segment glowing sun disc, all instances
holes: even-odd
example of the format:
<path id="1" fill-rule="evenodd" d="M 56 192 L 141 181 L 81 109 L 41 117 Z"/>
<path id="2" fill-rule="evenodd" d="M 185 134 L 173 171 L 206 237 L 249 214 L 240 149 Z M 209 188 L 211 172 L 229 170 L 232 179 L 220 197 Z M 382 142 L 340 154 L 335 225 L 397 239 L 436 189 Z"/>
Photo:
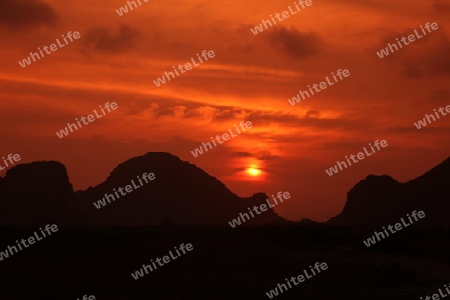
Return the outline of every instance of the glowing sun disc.
<path id="1" fill-rule="evenodd" d="M 256 168 L 250 167 L 252 168 L 247 168 L 246 173 L 251 176 L 257 176 L 261 175 L 261 170 L 260 170 Z"/>

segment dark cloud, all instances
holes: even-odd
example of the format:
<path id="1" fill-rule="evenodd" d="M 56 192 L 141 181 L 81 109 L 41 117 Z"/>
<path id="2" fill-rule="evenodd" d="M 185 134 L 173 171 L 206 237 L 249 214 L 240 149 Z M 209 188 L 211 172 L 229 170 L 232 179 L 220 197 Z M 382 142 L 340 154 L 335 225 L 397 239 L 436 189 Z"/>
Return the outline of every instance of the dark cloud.
<path id="1" fill-rule="evenodd" d="M 333 119 L 324 118 L 304 117 L 304 118 L 281 111 L 272 112 L 270 111 L 254 111 L 246 118 L 254 124 L 262 124 L 266 125 L 275 124 L 283 125 L 289 127 L 302 127 L 336 129 L 354 130 L 355 128 L 368 130 L 371 125 L 365 119 L 350 119 L 344 116 Z"/>
<path id="2" fill-rule="evenodd" d="M 165 116 L 170 115 L 168 116 L 173 116 L 175 115 L 175 111 L 174 113 L 173 109 L 162 109 L 164 110 L 160 110 L 156 112 L 156 116 L 158 117 Z"/>
<path id="3" fill-rule="evenodd" d="M 443 35 L 435 44 L 432 48 L 423 62 L 427 66 L 429 75 L 434 76 L 450 76 L 450 40 Z"/>
<path id="4" fill-rule="evenodd" d="M 417 134 L 417 133 L 419 130 L 411 123 L 412 126 L 399 126 L 401 125 L 394 126 L 387 128 L 388 133 L 389 132 L 396 133 L 413 133 Z"/>
<path id="5" fill-rule="evenodd" d="M 450 12 L 450 4 L 446 3 L 438 3 L 434 4 L 435 11 L 436 10 L 442 12 Z"/>
<path id="6" fill-rule="evenodd" d="M 129 26 L 121 24 L 119 27 L 117 34 L 111 33 L 108 29 L 100 27 L 96 27 L 91 29 L 87 31 L 84 44 L 87 48 L 93 49 L 100 52 L 113 54 L 116 53 L 120 53 L 130 49 L 134 48 L 134 43 L 139 34 L 138 30 Z"/>
<path id="7" fill-rule="evenodd" d="M 428 77 L 441 77 L 450 75 L 450 42 L 448 39 L 441 37 L 435 42 L 424 52 L 419 56 L 408 56 L 403 64 L 404 66 L 404 75 L 409 78 Z"/>
<path id="8" fill-rule="evenodd" d="M 281 26 L 275 26 L 274 29 L 269 31 L 267 35 L 267 39 L 274 48 L 280 50 L 284 52 L 294 59 L 302 59 L 310 56 L 316 54 L 319 50 L 320 46 L 322 42 L 320 38 L 316 34 L 311 32 L 307 33 L 303 33 L 299 31 L 294 27 L 288 28 Z"/>
<path id="9" fill-rule="evenodd" d="M 382 141 L 384 139 L 378 138 L 373 139 L 364 137 L 358 137 L 360 138 L 352 139 L 347 139 L 343 140 L 341 139 L 338 141 L 327 142 L 323 141 L 322 142 L 318 141 L 318 144 L 320 144 L 321 148 L 326 149 L 333 149 L 333 151 L 341 150 L 356 149 L 361 149 L 361 147 L 368 146 L 369 143 L 373 143 L 375 139 L 376 140 Z M 389 143 L 388 139 L 386 141 Z"/>
<path id="10" fill-rule="evenodd" d="M 142 111 L 140 110 L 133 110 L 129 111 L 127 115 L 131 115 L 130 116 L 134 115 L 138 115 L 142 113 Z"/>
<path id="11" fill-rule="evenodd" d="M 268 151 L 260 151 L 256 153 L 246 152 L 234 152 L 233 154 L 234 156 L 243 157 L 254 157 L 258 159 L 258 160 L 269 161 L 281 158 L 281 157 L 277 155 L 273 155 Z"/>
<path id="12" fill-rule="evenodd" d="M 275 124 L 287 127 L 299 127 L 325 129 L 336 129 L 353 130 L 357 128 L 361 130 L 369 130 L 372 125 L 363 118 L 359 117 L 345 116 L 340 116 L 336 118 L 321 118 L 319 111 L 310 110 L 303 116 L 296 115 L 288 113 L 284 110 L 277 111 L 249 110 L 235 108 L 227 106 L 213 106 L 194 103 L 186 104 L 185 107 L 183 118 L 194 118 L 205 119 L 205 113 L 209 117 L 212 111 L 212 122 L 233 121 L 237 123 L 244 120 L 250 121 L 254 124 L 269 126 Z M 182 104 L 176 104 L 172 102 L 170 106 L 163 102 L 157 101 L 158 107 L 153 109 L 156 117 L 172 115 L 176 106 Z M 150 107 L 147 103 L 144 107 L 130 109 L 129 114 L 136 114 L 136 112 L 142 112 Z M 252 155 L 262 160 L 273 159 L 270 155 L 258 153 Z M 256 134 L 262 138 L 265 133 Z M 266 138 L 273 136 L 272 132 Z M 241 153 L 236 155 L 246 155 Z M 162 103 L 160 107 L 159 103 Z"/>
<path id="13" fill-rule="evenodd" d="M 448 0 L 434 0 L 433 2 L 433 6 L 436 11 L 443 12 L 450 12 L 450 3 L 448 3 Z"/>
<path id="14" fill-rule="evenodd" d="M 438 127 L 434 124 L 427 124 L 427 126 L 420 129 L 416 129 L 418 128 L 412 123 L 412 126 L 397 126 L 389 127 L 387 132 L 407 134 L 405 133 L 420 134 L 439 133 L 443 133 L 447 134 L 450 133 L 450 128 L 448 127 Z M 414 123 L 418 123 L 418 120 L 415 120 Z M 428 114 L 432 114 L 432 112 L 428 112 Z"/>
<path id="15" fill-rule="evenodd" d="M 249 152 L 236 152 L 232 154 L 235 156 L 242 157 L 252 157 L 255 155 Z"/>
<path id="16" fill-rule="evenodd" d="M 243 167 L 239 167 L 237 168 L 233 168 L 229 169 L 234 173 L 237 173 L 242 172 L 246 170 L 247 169 Z"/>
<path id="17" fill-rule="evenodd" d="M 218 112 L 214 118 L 215 121 L 223 121 L 239 119 L 245 114 L 245 112 L 241 110 L 232 109 L 230 110 L 223 110 Z"/>
<path id="18" fill-rule="evenodd" d="M 195 110 L 189 110 L 185 113 L 184 117 L 187 118 L 199 118 L 203 117 L 203 113 L 201 111 Z"/>
<path id="19" fill-rule="evenodd" d="M 420 66 L 414 62 L 405 62 L 403 65 L 403 75 L 409 78 L 420 78 L 424 76 L 424 73 Z"/>
<path id="20" fill-rule="evenodd" d="M 22 30 L 45 25 L 50 26 L 57 24 L 59 17 L 55 10 L 47 3 L 37 0 L 0 0 L 0 24 L 11 29 Z"/>
<path id="21" fill-rule="evenodd" d="M 268 151 L 261 151 L 255 156 L 260 160 L 269 161 L 281 158 L 281 157 L 277 155 L 273 155 Z"/>
<path id="22" fill-rule="evenodd" d="M 446 105 L 450 105 L 450 89 L 446 89 L 448 90 L 437 90 L 432 93 L 431 98 L 432 101 L 437 103 L 440 104 Z"/>
<path id="23" fill-rule="evenodd" d="M 187 118 L 203 118 L 205 117 L 203 108 L 204 109 L 211 109 L 215 110 L 213 118 L 213 121 L 218 122 L 228 121 L 233 120 L 240 120 L 244 118 L 248 111 L 237 109 L 233 108 L 235 107 L 227 106 L 209 105 L 201 104 L 194 102 L 189 103 L 185 102 L 179 103 L 187 108 L 186 109 L 184 117 Z"/>
<path id="24" fill-rule="evenodd" d="M 432 30 L 426 35 L 423 34 L 419 24 L 416 28 L 408 28 L 400 32 L 390 33 L 382 38 L 374 50 L 378 52 L 388 46 L 388 43 L 397 45 L 398 49 L 383 59 L 397 62 L 400 66 L 401 74 L 406 77 L 413 79 L 431 77 L 441 77 L 450 75 L 450 49 L 450 41 L 447 37 L 441 26 L 436 30 Z M 402 44 L 402 48 L 398 47 L 396 39 L 406 38 L 410 35 L 414 35 L 415 29 L 422 37 L 407 45 Z"/>
<path id="25" fill-rule="evenodd" d="M 384 57 L 383 60 L 394 59 L 398 58 L 398 55 L 393 55 L 397 52 L 403 51 L 405 52 L 411 51 L 414 49 L 422 47 L 430 46 L 430 42 L 429 36 L 424 36 L 426 38 L 417 39 L 417 37 L 414 42 L 410 42 L 406 41 L 410 44 L 405 46 L 402 42 L 402 47 L 399 47 L 397 40 L 401 40 L 402 37 L 408 38 L 409 35 L 414 35 L 414 29 L 422 36 L 423 34 L 420 28 L 420 23 L 415 28 L 411 27 L 405 28 L 400 31 L 391 31 L 383 36 L 377 44 L 375 45 L 374 50 L 378 52 L 382 49 L 385 49 L 390 43 L 395 51 L 393 53 L 389 50 L 389 56 Z"/>

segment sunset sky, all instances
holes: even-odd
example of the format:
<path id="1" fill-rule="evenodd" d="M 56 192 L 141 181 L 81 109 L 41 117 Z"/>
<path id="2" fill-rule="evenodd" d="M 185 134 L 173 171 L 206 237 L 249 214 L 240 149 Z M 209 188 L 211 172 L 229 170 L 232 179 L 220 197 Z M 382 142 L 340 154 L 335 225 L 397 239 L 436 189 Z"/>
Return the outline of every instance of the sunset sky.
<path id="1" fill-rule="evenodd" d="M 2 43 L 0 62 L 0 122 L 1 156 L 17 153 L 22 157 L 21 163 L 43 160 L 60 160 L 67 168 L 69 177 L 76 190 L 100 184 L 118 164 L 132 157 L 155 151 L 166 151 L 194 164 L 220 180 L 238 196 L 249 196 L 257 192 L 271 194 L 288 190 L 292 198 L 274 209 L 283 217 L 293 220 L 304 218 L 324 221 L 342 211 L 348 190 L 369 174 L 388 174 L 400 181 L 412 180 L 450 156 L 450 116 L 446 116 L 419 130 L 413 124 L 438 108 L 450 105 L 450 4 L 448 0 L 313 0 L 313 5 L 257 35 L 249 31 L 264 19 L 293 7 L 294 0 L 264 1 L 240 0 L 211 1 L 201 0 L 179 1 L 150 1 L 120 17 L 115 11 L 127 3 L 123 0 L 96 1 L 88 0 L 9 0 L 0 2 L 0 32 Z M 408 35 L 428 22 L 438 22 L 439 29 L 381 60 L 375 53 L 401 37 Z M 389 146 L 360 162 L 330 177 L 324 172 L 348 155 L 355 154 L 377 139 L 387 141 Z M 118 109 L 62 139 L 54 134 L 81 116 L 86 116 L 105 102 L 117 102 Z M 339 69 L 349 69 L 351 76 L 292 107 L 287 101 L 309 85 L 321 82 Z M 241 121 L 251 121 L 254 127 L 196 158 L 190 152 L 213 136 L 225 133 Z M 214 50 L 215 57 L 159 87 L 152 82 L 178 64 L 184 64 L 204 50 Z M 81 38 L 23 68 L 18 63 L 39 47 L 48 46 L 69 31 L 79 31 Z M 245 172 L 249 166 L 262 171 Z"/>

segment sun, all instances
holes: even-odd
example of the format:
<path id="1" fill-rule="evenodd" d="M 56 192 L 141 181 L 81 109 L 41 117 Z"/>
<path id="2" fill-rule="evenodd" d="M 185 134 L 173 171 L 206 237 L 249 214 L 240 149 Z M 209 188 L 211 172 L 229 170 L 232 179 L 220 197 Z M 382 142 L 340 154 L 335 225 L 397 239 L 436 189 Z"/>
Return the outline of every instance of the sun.
<path id="1" fill-rule="evenodd" d="M 246 173 L 251 176 L 256 177 L 256 176 L 260 176 L 262 172 L 261 171 L 260 169 L 254 167 L 250 167 L 246 169 Z"/>

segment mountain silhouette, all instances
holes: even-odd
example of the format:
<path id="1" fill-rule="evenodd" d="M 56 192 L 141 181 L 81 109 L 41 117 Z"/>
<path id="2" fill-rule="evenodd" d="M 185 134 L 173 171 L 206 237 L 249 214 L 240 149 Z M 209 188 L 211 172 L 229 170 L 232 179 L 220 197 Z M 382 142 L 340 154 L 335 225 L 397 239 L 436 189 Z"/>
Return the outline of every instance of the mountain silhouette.
<path id="1" fill-rule="evenodd" d="M 41 225 L 45 223 L 78 226 L 125 226 L 172 225 L 203 225 L 226 226 L 241 213 L 248 213 L 248 208 L 264 203 L 268 197 L 263 193 L 257 193 L 247 198 L 242 198 L 233 193 L 221 182 L 201 169 L 169 153 L 161 152 L 152 152 L 127 160 L 114 168 L 105 181 L 84 191 L 74 192 L 64 165 L 55 161 L 42 161 L 17 165 L 8 170 L 4 178 L 0 177 L 0 203 L 2 207 L 0 214 L 0 225 Z M 365 230 L 396 223 L 414 210 L 423 210 L 427 217 L 412 225 L 420 228 L 435 227 L 450 227 L 450 223 L 447 213 L 450 206 L 448 186 L 450 178 L 450 158 L 416 179 L 403 183 L 399 182 L 387 175 L 370 175 L 358 183 L 348 192 L 347 201 L 342 212 L 329 220 L 326 224 Z M 280 223 L 287 223 L 269 207 L 267 211 L 245 222 L 240 226 Z M 132 179 L 139 187 L 117 199 L 97 208 L 94 204 L 119 188 L 131 185 Z M 153 173 L 156 179 L 140 185 L 136 179 L 145 173 Z"/>
<path id="2" fill-rule="evenodd" d="M 247 198 L 242 198 L 233 193 L 221 182 L 194 165 L 181 160 L 172 154 L 161 152 L 151 152 L 142 156 L 133 158 L 119 165 L 113 170 L 105 181 L 84 191 L 74 192 L 65 168 L 61 163 L 50 161 L 17 165 L 9 170 L 4 178 L 0 178 L 0 200 L 5 208 L 0 215 L 1 225 L 31 225 L 36 223 L 49 222 L 65 225 L 119 226 L 140 226 L 169 224 L 190 225 L 205 225 L 228 226 L 228 222 L 238 217 L 239 213 L 248 213 L 248 208 L 264 203 L 268 197 L 261 192 Z M 93 204 L 105 197 L 105 193 L 114 195 L 113 190 L 130 185 L 133 179 L 138 188 L 98 209 Z M 242 225 L 286 222 L 283 218 L 279 217 L 273 210 L 269 210 L 242 224 Z M 156 179 L 142 185 L 138 183 L 137 177 L 145 173 L 153 173 Z"/>
<path id="3" fill-rule="evenodd" d="M 73 196 L 73 188 L 68 178 L 65 166 L 58 162 L 52 161 L 40 161 L 26 164 L 21 164 L 7 170 L 5 177 L 0 179 L 0 200 L 1 206 L 0 219 L 2 225 L 42 225 L 42 219 L 55 223 L 60 222 L 65 218 L 59 213 L 68 211 L 68 205 Z"/>
<path id="4" fill-rule="evenodd" d="M 371 175 L 368 176 L 357 184 L 348 192 L 346 205 L 341 213 L 328 221 L 328 224 L 351 227 L 357 229 L 366 229 L 384 226 L 391 224 L 398 223 L 402 217 L 406 220 L 406 215 L 415 210 L 418 211 L 423 210 L 426 217 L 412 224 L 418 228 L 441 227 L 450 227 L 450 222 L 447 214 L 450 208 L 450 193 L 449 189 L 450 175 L 450 157 L 437 166 L 416 179 L 403 183 L 401 183 L 386 175 L 381 176 Z"/>

